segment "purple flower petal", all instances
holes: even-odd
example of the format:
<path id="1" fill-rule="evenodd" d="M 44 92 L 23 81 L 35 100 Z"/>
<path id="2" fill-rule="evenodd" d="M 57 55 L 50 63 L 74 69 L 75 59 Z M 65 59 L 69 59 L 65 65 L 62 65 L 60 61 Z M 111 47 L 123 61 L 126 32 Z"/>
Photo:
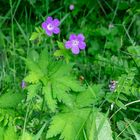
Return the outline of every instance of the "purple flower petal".
<path id="1" fill-rule="evenodd" d="M 61 22 L 57 19 L 54 19 L 54 21 L 52 17 L 48 17 L 45 22 L 42 23 L 42 28 L 47 32 L 45 33 L 49 36 L 52 36 L 53 33 L 56 34 L 60 33 L 60 29 L 58 27 L 60 23 Z"/>
<path id="2" fill-rule="evenodd" d="M 42 28 L 45 29 L 47 28 L 47 25 L 44 21 L 42 24 Z"/>
<path id="3" fill-rule="evenodd" d="M 25 88 L 26 86 L 26 85 L 25 81 L 22 80 L 21 84 L 21 88 Z"/>
<path id="4" fill-rule="evenodd" d="M 74 9 L 74 5 L 72 3 L 69 7 L 70 10 L 73 10 Z"/>
<path id="5" fill-rule="evenodd" d="M 67 49 L 71 48 L 73 54 L 79 54 L 80 50 L 81 48 L 81 50 L 85 49 L 86 45 L 85 41 L 84 43 L 85 38 L 83 34 L 79 34 L 76 36 L 75 34 L 71 34 L 68 41 L 66 41 L 65 46 Z"/>
<path id="6" fill-rule="evenodd" d="M 77 37 L 79 41 L 84 41 L 85 38 L 83 34 L 78 34 L 78 36 Z"/>
<path id="7" fill-rule="evenodd" d="M 59 26 L 60 25 L 60 21 L 58 19 L 54 19 L 53 22 L 54 27 L 55 26 Z"/>
<path id="8" fill-rule="evenodd" d="M 85 50 L 86 44 L 85 42 L 84 42 L 80 42 L 78 46 L 79 48 L 83 50 L 84 48 Z"/>
<path id="9" fill-rule="evenodd" d="M 68 49 L 72 47 L 72 42 L 71 41 L 67 41 L 65 44 L 65 47 Z"/>
<path id="10" fill-rule="evenodd" d="M 52 34 L 53 32 L 47 29 L 46 28 L 46 33 L 48 36 L 52 36 Z"/>
<path id="11" fill-rule="evenodd" d="M 72 47 L 72 49 L 71 49 L 73 54 L 79 54 L 80 50 L 79 50 L 78 46 L 74 46 L 76 47 Z"/>
<path id="12" fill-rule="evenodd" d="M 53 33 L 56 34 L 60 33 L 60 29 L 57 27 L 53 29 Z"/>
<path id="13" fill-rule="evenodd" d="M 46 23 L 51 23 L 53 19 L 53 18 L 49 16 L 46 20 Z"/>
<path id="14" fill-rule="evenodd" d="M 77 36 L 75 34 L 71 34 L 69 39 L 70 41 L 73 40 L 77 39 Z"/>

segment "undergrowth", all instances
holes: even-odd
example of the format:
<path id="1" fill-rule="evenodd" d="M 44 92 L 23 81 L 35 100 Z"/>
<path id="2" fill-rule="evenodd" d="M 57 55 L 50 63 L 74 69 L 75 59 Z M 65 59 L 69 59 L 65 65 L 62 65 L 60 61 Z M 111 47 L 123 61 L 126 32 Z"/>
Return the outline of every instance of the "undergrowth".
<path id="1" fill-rule="evenodd" d="M 28 0 L 24 1 L 20 0 L 0 0 L 0 81 L 0 140 L 94 140 L 140 140 L 140 73 L 140 5 L 138 0 L 87 0 L 64 0 L 57 1 L 51 0 Z"/>

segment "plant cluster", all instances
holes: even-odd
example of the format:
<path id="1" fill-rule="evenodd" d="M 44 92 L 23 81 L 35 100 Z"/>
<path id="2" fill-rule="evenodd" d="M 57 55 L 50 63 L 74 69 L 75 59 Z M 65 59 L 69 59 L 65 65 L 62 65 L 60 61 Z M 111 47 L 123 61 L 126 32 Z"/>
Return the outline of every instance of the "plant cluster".
<path id="1" fill-rule="evenodd" d="M 140 73 L 140 47 L 139 43 L 140 35 L 140 2 L 137 0 L 97 0 L 71 0 L 62 0 L 58 1 L 50 0 L 30 0 L 24 1 L 2 0 L 0 3 L 0 29 L 0 77 L 0 140 L 140 140 Z"/>

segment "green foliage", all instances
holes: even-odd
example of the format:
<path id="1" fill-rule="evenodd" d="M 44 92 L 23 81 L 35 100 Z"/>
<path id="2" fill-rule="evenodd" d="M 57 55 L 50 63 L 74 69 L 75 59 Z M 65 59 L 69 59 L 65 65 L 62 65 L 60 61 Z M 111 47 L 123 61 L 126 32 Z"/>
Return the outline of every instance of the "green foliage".
<path id="1" fill-rule="evenodd" d="M 131 60 L 135 63 L 136 63 L 137 66 L 140 67 L 140 58 L 139 54 L 140 50 L 140 46 L 129 46 L 131 47 L 127 47 L 129 48 L 127 49 L 130 54 L 130 55 L 133 59 Z"/>
<path id="2" fill-rule="evenodd" d="M 8 123 L 13 121 L 15 116 L 16 116 L 16 112 L 14 110 L 10 109 L 0 109 L 0 122 L 2 126 L 4 126 L 8 125 Z"/>
<path id="3" fill-rule="evenodd" d="M 105 0 L 101 1 L 93 0 L 62 0 L 58 1 L 46 0 L 28 0 L 24 1 L 20 0 L 1 0 L 0 5 L 0 60 L 0 136 L 0 140 L 60 140 L 113 140 L 139 140 L 140 124 L 139 116 L 140 90 L 140 39 L 140 4 L 139 0 L 115 0 L 111 1 Z M 73 55 L 70 50 L 65 48 L 65 42 L 72 33 L 77 34 L 81 33 L 85 36 L 86 48 L 77 55 Z M 49 16 L 60 19 L 60 35 L 47 36 L 45 32 L 41 27 L 41 23 Z M 110 81 L 116 81 L 116 84 L 111 91 Z M 19 86 L 22 80 L 26 83 L 24 88 Z M 74 9 L 70 11 L 69 7 L 73 3 Z"/>
<path id="4" fill-rule="evenodd" d="M 0 108 L 16 108 L 19 103 L 20 103 L 23 98 L 24 100 L 25 95 L 20 93 L 13 93 L 13 91 L 8 91 L 8 92 L 2 95 L 0 95 Z"/>
<path id="5" fill-rule="evenodd" d="M 46 126 L 46 124 L 44 124 L 38 132 L 33 138 L 33 140 L 39 140 L 42 134 L 44 129 Z"/>
<path id="6" fill-rule="evenodd" d="M 80 140 L 84 139 L 84 134 L 85 136 L 86 134 L 87 139 L 92 140 L 96 139 L 103 140 L 107 135 L 108 140 L 113 140 L 112 137 L 112 133 L 109 122 L 108 122 L 107 118 L 103 114 L 98 112 L 96 109 L 92 110 L 92 109 L 88 108 L 76 109 L 77 108 L 64 112 L 64 111 L 54 116 L 51 123 L 48 131 L 47 132 L 47 138 L 55 137 L 56 136 L 60 134 L 59 139 L 69 140 L 73 139 L 77 140 L 81 139 Z M 92 113 L 91 114 L 91 109 L 92 111 Z M 84 133 L 85 130 L 85 134 Z"/>
<path id="7" fill-rule="evenodd" d="M 10 140 L 8 139 L 14 140 L 18 140 L 17 137 L 17 133 L 16 135 L 15 128 L 13 126 L 9 126 L 6 130 L 4 134 L 4 140 Z"/>
<path id="8" fill-rule="evenodd" d="M 133 72 L 129 72 L 128 74 L 121 75 L 118 80 L 118 85 L 116 90 L 117 94 L 120 94 L 120 92 L 124 92 L 123 93 L 128 95 L 133 94 L 134 96 L 135 91 L 132 87 L 133 82 L 135 74 Z"/>
<path id="9" fill-rule="evenodd" d="M 27 101 L 28 101 L 34 98 L 37 94 L 39 90 L 40 86 L 40 84 L 38 83 L 36 84 L 29 85 L 27 89 L 28 89 L 28 91 L 27 95 L 28 93 L 27 97 Z"/>
<path id="10" fill-rule="evenodd" d="M 110 122 L 109 122 L 107 117 L 108 113 L 105 114 L 107 115 L 105 115 L 101 113 L 96 109 L 94 109 L 96 108 L 92 109 L 92 111 L 89 116 L 85 126 L 85 133 L 86 139 L 93 140 L 97 140 L 95 139 L 102 140 L 106 137 L 109 139 L 107 140 L 113 140 L 111 127 L 110 126 Z"/>
<path id="11" fill-rule="evenodd" d="M 47 138 L 49 138 L 57 135 L 61 133 L 60 138 L 61 139 L 67 140 L 76 139 L 80 139 L 80 136 L 82 132 L 83 128 L 84 125 L 87 119 L 90 112 L 90 109 L 75 109 L 73 110 L 69 111 L 71 112 L 66 112 L 55 115 L 52 119 L 52 120 L 51 124 L 47 133 Z"/>
<path id="12" fill-rule="evenodd" d="M 137 96 L 137 94 L 135 94 L 139 91 L 139 87 L 136 87 L 136 83 L 134 87 L 134 79 L 135 73 L 133 71 L 129 71 L 129 73 L 127 74 L 123 74 L 119 77 L 118 78 L 116 90 L 115 89 L 114 93 L 110 94 L 112 93 L 107 93 L 106 99 L 110 102 L 115 102 L 115 104 L 121 108 L 126 109 L 126 108 L 123 102 L 125 101 L 125 102 L 129 100 L 126 98 L 133 96 Z"/>
<path id="13" fill-rule="evenodd" d="M 90 140 L 96 139 L 95 135 L 97 135 L 98 139 L 101 140 L 106 136 L 104 135 L 108 135 L 108 139 L 112 140 L 112 133 L 109 122 L 108 122 L 107 118 L 96 109 L 92 106 L 89 109 L 90 105 L 94 105 L 97 99 L 96 98 L 97 95 L 99 94 L 103 94 L 100 85 L 95 85 L 93 86 L 91 88 L 91 86 L 84 92 L 79 93 L 75 100 L 76 102 L 76 106 L 75 106 L 70 109 L 71 108 L 66 108 L 64 107 L 61 112 L 55 115 L 52 119 L 52 121 L 47 132 L 47 138 L 56 137 L 54 136 L 60 135 L 59 139 L 69 140 L 73 139 L 77 140 L 82 139 L 80 140 L 84 139 L 84 135 L 86 135 L 88 140 L 92 139 Z M 86 129 L 86 134 L 84 134 L 84 132 Z M 99 125 L 101 125 L 99 131 Z M 103 95 L 98 95 L 101 96 Z"/>
<path id="14" fill-rule="evenodd" d="M 59 50 L 57 50 L 54 52 L 54 56 L 59 57 L 64 57 L 64 58 L 66 62 L 66 63 L 70 63 L 69 62 L 72 57 L 68 50 L 65 49 L 64 43 L 58 41 L 57 43 L 59 48 Z"/>
<path id="15" fill-rule="evenodd" d="M 43 92 L 45 97 L 45 101 L 46 101 L 48 106 L 51 110 L 51 111 L 55 112 L 57 105 L 56 107 L 56 103 L 57 103 L 55 99 L 54 100 L 52 96 L 52 92 L 51 88 L 52 90 L 51 85 L 49 82 L 48 85 L 44 87 L 43 88 Z"/>
<path id="16" fill-rule="evenodd" d="M 8 128 L 0 127 L 0 136 L 1 140 L 10 140 L 8 139 L 13 140 L 18 140 L 18 135 L 16 134 L 14 126 L 13 126 L 9 125 L 11 126 L 6 127 Z"/>
<path id="17" fill-rule="evenodd" d="M 104 95 L 104 91 L 103 93 L 101 85 L 95 85 L 91 86 L 88 86 L 88 89 L 85 91 L 78 94 L 76 98 L 76 102 L 79 107 L 84 107 L 97 104 L 97 103 Z"/>
<path id="18" fill-rule="evenodd" d="M 139 140 L 140 138 L 140 133 L 137 133 L 136 129 L 134 128 L 136 127 L 132 127 L 134 126 L 130 124 L 132 123 L 127 120 L 128 124 L 129 124 L 131 129 L 135 136 L 136 140 Z"/>
<path id="19" fill-rule="evenodd" d="M 118 135 L 119 137 L 120 138 L 125 137 L 126 139 L 130 138 L 128 139 L 135 139 L 136 137 L 136 140 L 140 139 L 139 138 L 139 132 L 140 126 L 139 128 L 140 124 L 136 121 L 129 120 L 125 118 L 125 121 L 121 121 L 117 122 L 117 126 L 120 133 L 123 132 L 122 135 Z"/>
<path id="20" fill-rule="evenodd" d="M 12 92 L 14 91 L 11 90 L 7 91 L 4 95 L 3 93 L 0 97 L 0 122 L 1 126 L 6 126 L 10 123 L 12 123 L 17 113 L 16 113 L 15 109 L 16 109 L 18 104 L 22 102 L 21 101 L 25 98 L 25 95 L 20 93 L 14 93 Z"/>
<path id="21" fill-rule="evenodd" d="M 42 37 L 44 32 L 43 32 L 42 28 L 39 27 L 34 29 L 36 29 L 36 32 L 33 32 L 30 38 L 31 41 L 36 41 L 38 45 L 42 42 Z"/>
<path id="22" fill-rule="evenodd" d="M 67 105 L 71 105 L 71 94 L 69 93 L 71 90 L 77 92 L 84 90 L 84 86 L 83 88 L 80 84 L 73 76 L 73 75 L 69 73 L 72 71 L 73 64 L 65 64 L 62 62 L 58 62 L 55 60 L 50 60 L 52 59 L 48 57 L 48 54 L 47 49 L 44 49 L 41 53 L 39 57 L 36 57 L 33 55 L 32 55 L 26 60 L 27 66 L 29 69 L 30 70 L 28 75 L 26 76 L 24 80 L 27 82 L 32 83 L 32 85 L 29 85 L 27 89 L 28 91 L 27 101 L 28 100 L 30 100 L 37 95 L 38 92 L 37 91 L 42 89 L 42 94 L 44 95 L 45 99 L 46 102 L 48 106 L 53 112 L 56 111 L 57 105 L 57 101 L 61 102 L 61 101 Z M 37 54 L 35 55 L 38 56 L 37 53 L 37 52 L 33 54 Z M 42 86 L 40 86 L 41 84 L 42 82 Z"/>
<path id="23" fill-rule="evenodd" d="M 26 132 L 25 131 L 19 139 L 20 140 L 32 140 L 33 138 L 33 137 L 30 133 Z"/>

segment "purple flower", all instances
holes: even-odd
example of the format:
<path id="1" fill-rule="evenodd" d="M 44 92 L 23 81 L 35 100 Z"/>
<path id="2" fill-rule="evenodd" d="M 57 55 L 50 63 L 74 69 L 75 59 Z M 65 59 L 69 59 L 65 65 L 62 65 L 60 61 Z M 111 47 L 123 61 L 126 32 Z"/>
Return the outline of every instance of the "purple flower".
<path id="1" fill-rule="evenodd" d="M 112 80 L 111 82 L 110 80 L 109 87 L 110 91 L 113 92 L 115 91 L 118 81 Z"/>
<path id="2" fill-rule="evenodd" d="M 85 38 L 83 34 L 79 34 L 76 36 L 75 34 L 71 34 L 69 38 L 69 41 L 66 41 L 65 46 L 67 49 L 71 49 L 73 54 L 79 54 L 81 48 L 82 51 L 83 50 L 85 49 L 86 45 L 86 43 L 84 41 Z"/>
<path id="3" fill-rule="evenodd" d="M 26 85 L 25 81 L 22 80 L 21 84 L 21 88 L 25 88 L 26 86 Z"/>
<path id="4" fill-rule="evenodd" d="M 55 34 L 59 34 L 60 33 L 60 29 L 57 27 L 60 25 L 60 21 L 58 19 L 54 19 L 54 21 L 52 17 L 48 17 L 45 22 L 42 23 L 42 28 L 47 32 L 45 33 L 49 36 L 52 36 L 53 32 Z"/>
<path id="5" fill-rule="evenodd" d="M 70 10 L 74 10 L 74 5 L 72 3 L 69 7 Z"/>

